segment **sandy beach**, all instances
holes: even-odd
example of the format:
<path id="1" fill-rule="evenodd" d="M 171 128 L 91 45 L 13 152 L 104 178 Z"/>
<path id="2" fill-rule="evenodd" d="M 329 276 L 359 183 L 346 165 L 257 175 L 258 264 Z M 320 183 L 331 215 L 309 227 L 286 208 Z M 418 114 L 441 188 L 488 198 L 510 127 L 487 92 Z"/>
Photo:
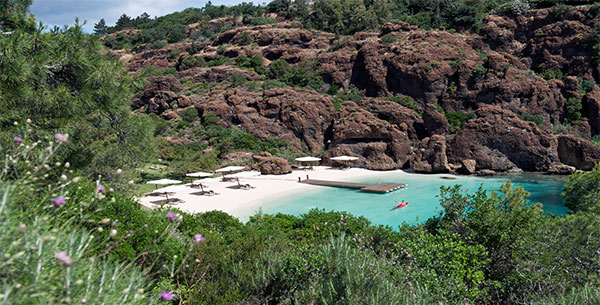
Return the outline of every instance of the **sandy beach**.
<path id="1" fill-rule="evenodd" d="M 201 180 L 206 190 L 211 190 L 218 194 L 213 196 L 199 195 L 200 189 L 190 187 L 189 183 L 169 186 L 155 190 L 159 192 L 172 192 L 171 198 L 176 198 L 182 201 L 170 205 L 186 212 L 194 213 L 218 210 L 228 213 L 236 217 L 243 219 L 258 212 L 261 207 L 274 201 L 278 198 L 289 196 L 298 193 L 315 190 L 324 187 L 298 183 L 298 178 L 306 179 L 307 175 L 312 179 L 344 181 L 355 181 L 362 178 L 368 178 L 373 176 L 392 175 L 396 177 L 409 174 L 401 170 L 387 171 L 383 172 L 357 168 L 343 170 L 320 166 L 316 166 L 313 170 L 296 170 L 289 174 L 283 175 L 263 175 L 252 177 L 239 178 L 241 184 L 248 184 L 255 188 L 249 189 L 236 189 L 237 181 L 222 182 L 220 178 L 207 178 Z M 160 200 L 165 198 L 160 196 L 145 196 L 138 199 L 141 204 L 150 208 L 158 207 Z"/>

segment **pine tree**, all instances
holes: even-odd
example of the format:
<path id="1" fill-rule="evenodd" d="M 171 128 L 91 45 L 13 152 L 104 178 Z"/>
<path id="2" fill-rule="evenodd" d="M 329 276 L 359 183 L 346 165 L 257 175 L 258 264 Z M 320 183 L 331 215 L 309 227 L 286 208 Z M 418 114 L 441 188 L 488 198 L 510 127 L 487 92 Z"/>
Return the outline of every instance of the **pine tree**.
<path id="1" fill-rule="evenodd" d="M 107 27 L 104 19 L 102 18 L 99 22 L 94 25 L 94 33 L 98 35 L 104 35 L 108 34 L 108 27 Z"/>

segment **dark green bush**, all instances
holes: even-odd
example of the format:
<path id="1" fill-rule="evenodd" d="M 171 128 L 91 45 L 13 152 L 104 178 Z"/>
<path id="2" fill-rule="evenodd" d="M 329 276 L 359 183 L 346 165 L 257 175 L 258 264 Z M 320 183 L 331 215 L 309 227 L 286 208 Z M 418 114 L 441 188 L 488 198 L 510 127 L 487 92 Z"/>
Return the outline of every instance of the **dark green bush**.
<path id="1" fill-rule="evenodd" d="M 582 106 L 581 100 L 572 97 L 568 99 L 565 103 L 565 108 L 564 119 L 566 123 L 574 124 L 580 121 L 581 120 L 581 116 Z"/>
<path id="2" fill-rule="evenodd" d="M 523 114 L 519 116 L 522 120 L 527 121 L 533 122 L 539 127 L 541 127 L 543 123 L 543 117 L 540 115 L 536 115 L 528 113 L 523 113 Z"/>

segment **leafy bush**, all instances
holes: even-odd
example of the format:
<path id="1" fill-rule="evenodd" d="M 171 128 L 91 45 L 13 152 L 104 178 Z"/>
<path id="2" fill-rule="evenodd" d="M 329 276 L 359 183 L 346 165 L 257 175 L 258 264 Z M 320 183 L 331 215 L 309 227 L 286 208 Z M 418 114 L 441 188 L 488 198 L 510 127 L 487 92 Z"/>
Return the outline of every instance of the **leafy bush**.
<path id="1" fill-rule="evenodd" d="M 565 103 L 565 109 L 564 118 L 566 123 L 574 124 L 580 121 L 581 120 L 581 116 L 582 106 L 581 100 L 572 97 L 568 99 Z"/>
<path id="2" fill-rule="evenodd" d="M 62 150 L 58 160 L 69 160 L 73 170 L 82 170 L 85 175 L 95 176 L 100 175 L 108 179 L 120 180 L 114 174 L 114 168 L 130 169 L 152 157 L 155 152 L 151 140 L 152 124 L 144 118 L 132 115 L 128 102 L 138 82 L 127 74 L 123 66 L 107 54 L 96 36 L 83 33 L 80 25 L 55 32 L 40 32 L 28 33 L 17 31 L 0 37 L 0 47 L 7 52 L 2 58 L 0 88 L 2 95 L 0 106 L 3 110 L 0 119 L 0 134 L 22 136 L 25 131 L 22 125 L 16 126 L 12 122 L 23 122 L 29 117 L 30 138 L 41 138 L 52 136 L 56 133 L 69 134 L 68 149 Z"/>
<path id="3" fill-rule="evenodd" d="M 522 120 L 527 121 L 533 122 L 539 127 L 541 127 L 543 123 L 543 117 L 540 115 L 536 115 L 528 113 L 523 113 L 523 114 L 519 116 Z"/>
<path id="4" fill-rule="evenodd" d="M 196 121 L 199 117 L 198 110 L 194 107 L 189 107 L 179 113 L 181 116 L 183 120 L 190 123 Z"/>
<path id="5" fill-rule="evenodd" d="M 597 204 L 597 199 L 600 195 L 600 166 L 596 165 L 590 172 L 584 173 L 576 173 L 570 176 L 568 181 L 563 190 L 564 201 L 566 206 L 573 211 L 586 211 L 600 208 L 600 205 Z"/>
<path id="6" fill-rule="evenodd" d="M 384 35 L 386 36 L 381 37 L 381 39 L 384 43 L 389 44 L 393 43 L 397 41 L 397 37 L 395 35 L 391 34 Z"/>
<path id="7" fill-rule="evenodd" d="M 474 74 L 479 77 L 483 77 L 485 76 L 487 72 L 487 68 L 481 65 L 476 65 L 473 71 Z"/>
<path id="8" fill-rule="evenodd" d="M 381 99 L 383 99 L 392 101 L 410 109 L 416 110 L 418 106 L 417 102 L 411 97 L 409 96 L 404 96 L 396 97 L 398 96 L 395 96 L 391 97 L 385 97 Z"/>
<path id="9" fill-rule="evenodd" d="M 247 32 L 244 32 L 238 44 L 241 46 L 245 46 L 250 44 L 254 41 L 250 37 Z"/>
<path id="10" fill-rule="evenodd" d="M 274 88 L 284 88 L 288 86 L 285 83 L 278 80 L 265 80 L 262 85 L 262 87 L 265 91 L 266 90 Z"/>
<path id="11" fill-rule="evenodd" d="M 461 112 L 450 112 L 444 113 L 445 116 L 448 121 L 449 126 L 449 130 L 451 133 L 455 133 L 459 131 L 467 121 L 476 118 L 476 114 L 472 111 L 467 113 Z"/>
<path id="12" fill-rule="evenodd" d="M 206 65 L 205 59 L 201 57 L 187 56 L 182 60 L 181 65 L 179 68 L 180 72 L 181 71 L 195 67 L 202 67 Z"/>

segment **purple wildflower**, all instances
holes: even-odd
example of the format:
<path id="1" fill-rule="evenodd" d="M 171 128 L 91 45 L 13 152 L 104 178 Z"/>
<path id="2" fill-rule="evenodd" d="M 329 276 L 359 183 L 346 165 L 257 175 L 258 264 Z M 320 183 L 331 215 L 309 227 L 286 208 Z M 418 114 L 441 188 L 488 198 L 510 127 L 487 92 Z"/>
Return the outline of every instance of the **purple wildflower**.
<path id="1" fill-rule="evenodd" d="M 66 203 L 66 201 L 64 197 L 60 196 L 61 197 L 58 197 L 50 199 L 50 201 L 52 201 L 57 208 Z"/>
<path id="2" fill-rule="evenodd" d="M 97 191 L 104 191 L 105 189 L 105 188 L 102 184 L 98 184 L 97 189 Z"/>
<path id="3" fill-rule="evenodd" d="M 71 266 L 74 262 L 74 260 L 70 257 L 68 256 L 66 252 L 61 251 L 55 253 L 55 258 L 62 264 L 67 266 Z"/>
<path id="4" fill-rule="evenodd" d="M 172 300 L 173 298 L 173 293 L 170 291 L 166 291 L 166 290 L 162 292 L 161 291 L 160 296 L 161 300 L 164 301 Z"/>
<path id="5" fill-rule="evenodd" d="M 194 243 L 197 244 L 198 244 L 204 241 L 204 237 L 200 234 L 196 234 L 195 236 L 194 234 Z"/>
<path id="6" fill-rule="evenodd" d="M 166 215 L 166 216 L 169 220 L 174 221 L 175 219 L 175 214 L 171 212 L 168 212 Z"/>
<path id="7" fill-rule="evenodd" d="M 15 136 L 13 139 L 15 143 L 20 143 L 24 140 L 22 138 L 18 137 Z"/>
<path id="8" fill-rule="evenodd" d="M 57 143 L 63 143 L 68 141 L 68 134 L 62 134 L 58 133 L 54 135 Z"/>

